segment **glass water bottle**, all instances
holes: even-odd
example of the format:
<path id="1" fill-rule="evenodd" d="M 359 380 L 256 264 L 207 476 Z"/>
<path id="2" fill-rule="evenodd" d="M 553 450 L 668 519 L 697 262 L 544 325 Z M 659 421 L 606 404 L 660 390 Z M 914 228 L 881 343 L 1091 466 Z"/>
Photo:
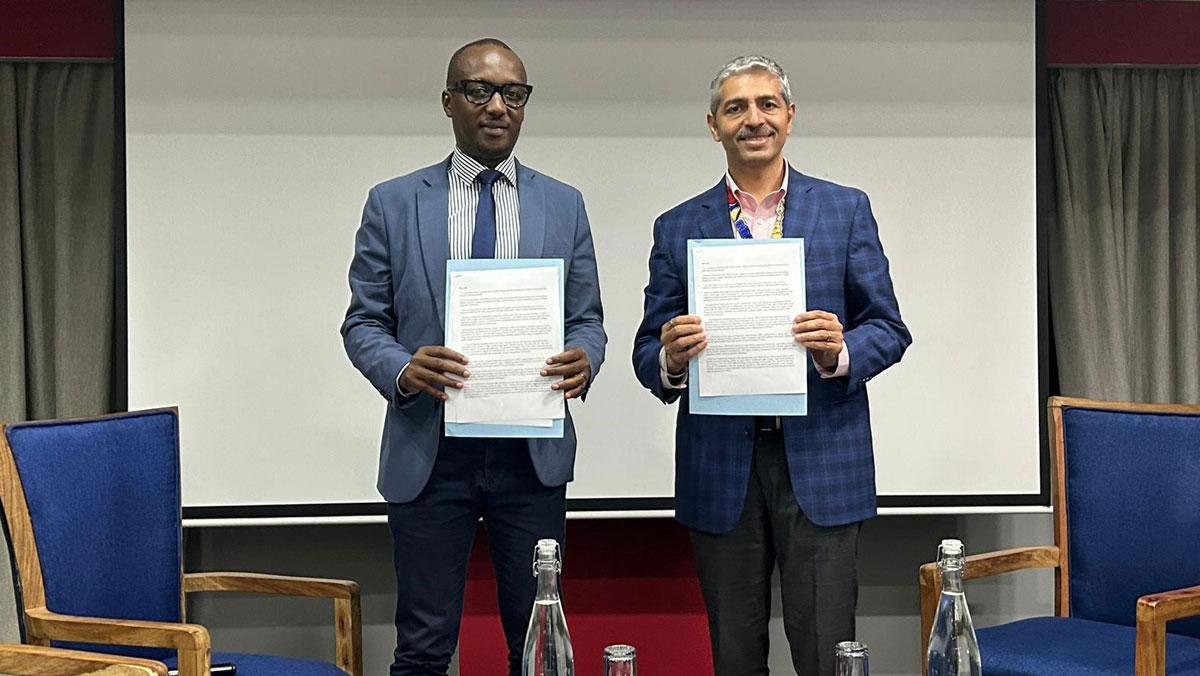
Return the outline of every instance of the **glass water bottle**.
<path id="1" fill-rule="evenodd" d="M 636 653 L 634 647 L 629 645 L 620 644 L 607 646 L 604 650 L 604 676 L 636 676 Z"/>
<path id="2" fill-rule="evenodd" d="M 942 580 L 942 590 L 928 645 L 928 676 L 981 676 L 981 664 L 979 648 L 963 589 L 964 549 L 961 540 L 948 539 L 942 541 L 939 547 L 937 564 Z"/>
<path id="3" fill-rule="evenodd" d="M 559 586 L 559 574 L 561 570 L 561 561 L 558 542 L 552 539 L 543 539 L 538 542 L 535 548 L 533 569 L 537 582 L 537 590 L 523 652 L 522 676 L 573 676 L 574 668 L 572 647 L 560 599 Z"/>
<path id="4" fill-rule="evenodd" d="M 869 676 L 868 652 L 866 644 L 855 641 L 845 641 L 836 644 L 835 676 Z"/>

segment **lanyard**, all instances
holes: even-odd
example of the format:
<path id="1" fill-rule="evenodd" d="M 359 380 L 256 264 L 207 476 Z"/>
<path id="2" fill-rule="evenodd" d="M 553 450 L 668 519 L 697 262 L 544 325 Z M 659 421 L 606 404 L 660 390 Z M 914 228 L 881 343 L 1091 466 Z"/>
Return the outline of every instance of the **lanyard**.
<path id="1" fill-rule="evenodd" d="M 753 234 L 741 214 L 741 207 L 732 190 L 727 184 L 727 196 L 730 215 L 733 226 L 739 237 L 743 239 L 753 239 Z M 778 204 L 775 223 L 772 230 L 771 238 L 782 238 L 782 225 L 786 198 L 781 198 Z"/>

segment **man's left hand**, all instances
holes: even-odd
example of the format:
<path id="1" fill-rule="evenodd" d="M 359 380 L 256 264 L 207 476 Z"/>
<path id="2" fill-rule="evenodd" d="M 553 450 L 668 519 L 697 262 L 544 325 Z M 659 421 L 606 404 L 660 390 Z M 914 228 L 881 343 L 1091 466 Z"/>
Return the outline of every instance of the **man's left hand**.
<path id="1" fill-rule="evenodd" d="M 566 399 L 576 398 L 581 395 L 586 388 L 591 374 L 590 364 L 586 352 L 579 348 L 570 348 L 565 351 L 550 357 L 545 362 L 549 365 L 541 370 L 541 376 L 563 376 L 563 380 L 551 384 L 551 389 L 564 391 Z"/>
<path id="2" fill-rule="evenodd" d="M 816 362 L 827 371 L 834 371 L 837 367 L 844 340 L 843 327 L 835 314 L 819 310 L 805 312 L 795 317 L 793 327 L 794 339 L 811 351 Z"/>

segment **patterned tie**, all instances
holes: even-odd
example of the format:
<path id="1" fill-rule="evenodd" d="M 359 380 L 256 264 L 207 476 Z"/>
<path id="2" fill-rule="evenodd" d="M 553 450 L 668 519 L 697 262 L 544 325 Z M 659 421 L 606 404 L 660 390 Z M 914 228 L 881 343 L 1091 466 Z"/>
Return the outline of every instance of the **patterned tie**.
<path id="1" fill-rule="evenodd" d="M 475 224 L 472 241 L 471 257 L 490 259 L 495 257 L 496 251 L 496 232 L 495 199 L 491 188 L 495 181 L 503 175 L 498 171 L 493 169 L 485 169 L 477 177 L 480 188 Z"/>

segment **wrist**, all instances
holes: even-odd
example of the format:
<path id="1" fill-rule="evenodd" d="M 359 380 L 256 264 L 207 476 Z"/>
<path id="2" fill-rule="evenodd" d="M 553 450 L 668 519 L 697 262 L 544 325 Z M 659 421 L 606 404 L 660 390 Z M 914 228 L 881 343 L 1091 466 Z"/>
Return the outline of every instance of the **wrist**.
<path id="1" fill-rule="evenodd" d="M 418 393 L 416 389 L 409 384 L 406 376 L 407 366 L 399 375 L 396 380 L 397 390 L 402 397 L 413 397 Z"/>

